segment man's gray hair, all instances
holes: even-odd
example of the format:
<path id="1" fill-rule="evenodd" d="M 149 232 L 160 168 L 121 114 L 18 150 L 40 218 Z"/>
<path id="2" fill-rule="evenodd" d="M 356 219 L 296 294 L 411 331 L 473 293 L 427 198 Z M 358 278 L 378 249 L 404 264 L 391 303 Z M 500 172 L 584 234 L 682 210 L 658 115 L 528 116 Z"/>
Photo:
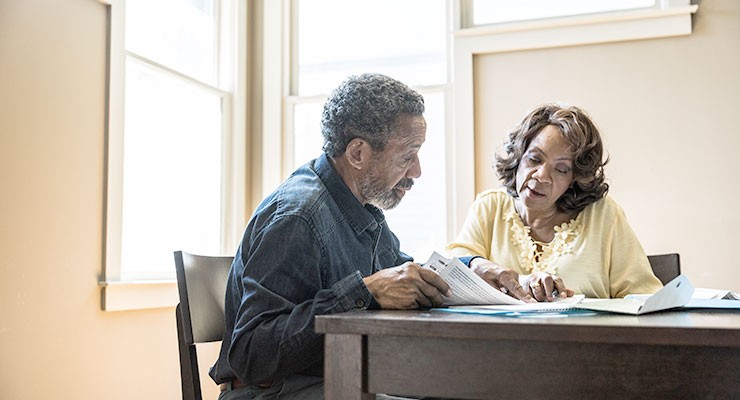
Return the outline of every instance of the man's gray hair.
<path id="1" fill-rule="evenodd" d="M 355 138 L 361 138 L 369 143 L 374 150 L 382 151 L 391 137 L 393 128 L 401 115 L 422 115 L 424 111 L 424 101 L 421 95 L 404 84 L 390 77 L 380 74 L 363 74 L 349 77 L 333 91 L 324 106 L 321 128 L 324 139 L 323 150 L 328 156 L 336 157 L 344 152 L 349 142 Z"/>

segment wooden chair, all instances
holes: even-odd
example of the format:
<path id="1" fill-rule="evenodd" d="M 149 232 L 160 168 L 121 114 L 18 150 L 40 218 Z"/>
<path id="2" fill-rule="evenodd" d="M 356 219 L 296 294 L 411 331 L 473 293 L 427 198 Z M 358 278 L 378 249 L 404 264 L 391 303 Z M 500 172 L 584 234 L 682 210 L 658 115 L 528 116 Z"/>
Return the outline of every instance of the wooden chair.
<path id="1" fill-rule="evenodd" d="M 180 302 L 176 308 L 176 317 L 178 334 L 182 395 L 183 400 L 202 400 L 196 345 L 198 343 L 221 341 L 225 330 L 224 313 L 225 292 L 228 274 L 233 258 L 229 256 L 204 256 L 191 254 L 180 251 L 174 252 L 178 290 Z"/>
<path id="2" fill-rule="evenodd" d="M 680 263 L 680 258 L 678 253 L 669 253 L 671 254 L 648 255 L 648 259 L 650 263 L 654 273 L 664 285 L 672 280 L 681 274 Z"/>

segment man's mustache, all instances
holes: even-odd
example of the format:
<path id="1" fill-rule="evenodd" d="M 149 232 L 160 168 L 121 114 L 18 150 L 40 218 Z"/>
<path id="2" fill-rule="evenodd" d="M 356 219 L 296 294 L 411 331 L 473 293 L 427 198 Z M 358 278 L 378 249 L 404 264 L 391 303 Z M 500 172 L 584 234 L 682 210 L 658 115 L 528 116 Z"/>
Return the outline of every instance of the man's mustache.
<path id="1" fill-rule="evenodd" d="M 409 178 L 405 178 L 400 181 L 399 182 L 395 187 L 396 188 L 404 190 L 409 190 L 414 184 L 414 180 Z"/>

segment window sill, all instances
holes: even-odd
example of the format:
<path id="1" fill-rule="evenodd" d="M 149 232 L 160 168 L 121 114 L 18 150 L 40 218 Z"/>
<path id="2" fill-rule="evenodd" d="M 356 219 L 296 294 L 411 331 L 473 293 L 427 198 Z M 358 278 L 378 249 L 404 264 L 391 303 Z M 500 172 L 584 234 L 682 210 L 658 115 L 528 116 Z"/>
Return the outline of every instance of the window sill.
<path id="1" fill-rule="evenodd" d="M 116 281 L 98 282 L 101 289 L 101 306 L 103 311 L 124 311 L 150 309 L 174 307 L 178 304 L 179 300 L 177 288 L 177 284 L 175 280 L 163 280 L 159 281 Z"/>

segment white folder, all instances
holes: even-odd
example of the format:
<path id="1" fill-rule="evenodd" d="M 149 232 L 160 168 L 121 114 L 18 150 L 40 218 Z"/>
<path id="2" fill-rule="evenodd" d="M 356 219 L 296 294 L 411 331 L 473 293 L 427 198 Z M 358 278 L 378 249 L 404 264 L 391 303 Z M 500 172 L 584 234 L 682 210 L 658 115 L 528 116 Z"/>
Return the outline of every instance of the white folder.
<path id="1" fill-rule="evenodd" d="M 679 275 L 655 293 L 643 299 L 608 299 L 588 301 L 587 299 L 573 306 L 576 308 L 625 314 L 638 315 L 676 308 L 685 306 L 691 299 L 694 289 L 688 279 L 685 275 Z"/>

